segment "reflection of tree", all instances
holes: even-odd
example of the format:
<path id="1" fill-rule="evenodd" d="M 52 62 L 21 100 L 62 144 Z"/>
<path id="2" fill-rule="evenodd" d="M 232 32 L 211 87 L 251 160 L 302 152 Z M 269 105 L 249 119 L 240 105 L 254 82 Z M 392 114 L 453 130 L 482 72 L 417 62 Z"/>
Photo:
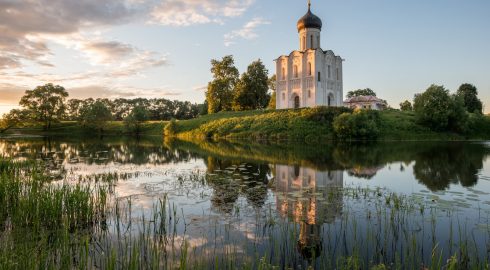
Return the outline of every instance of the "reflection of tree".
<path id="1" fill-rule="evenodd" d="M 447 188 L 450 183 L 459 183 L 466 187 L 472 186 L 476 184 L 478 180 L 478 171 L 483 168 L 483 160 L 489 153 L 488 149 L 478 144 L 450 143 L 452 144 L 441 144 L 426 148 L 416 154 L 415 160 L 416 162 L 413 168 L 415 177 L 433 191 L 440 190 Z"/>
<path id="2" fill-rule="evenodd" d="M 476 143 L 434 142 L 390 142 L 341 144 L 319 145 L 289 144 L 280 145 L 270 144 L 249 144 L 225 142 L 205 142 L 178 142 L 173 145 L 178 149 L 182 149 L 206 156 L 212 156 L 219 159 L 230 159 L 239 160 L 243 162 L 256 163 L 285 164 L 308 167 L 317 170 L 347 170 L 351 176 L 370 179 L 375 176 L 378 170 L 391 163 L 400 162 L 407 166 L 415 161 L 414 172 L 416 178 L 433 190 L 445 189 L 450 182 L 455 183 L 460 183 L 464 186 L 470 186 L 477 182 L 477 171 L 482 168 L 482 160 L 490 154 L 490 150 L 485 145 Z"/>
<path id="3" fill-rule="evenodd" d="M 84 138 L 74 139 L 63 137 L 47 138 L 36 138 L 9 140 L 0 141 L 0 150 L 2 156 L 12 158 L 40 159 L 61 162 L 92 164 L 106 164 L 110 162 L 141 165 L 148 164 L 164 164 L 175 162 L 184 161 L 197 156 L 188 151 L 169 149 L 161 145 L 161 141 L 156 141 L 141 139 L 142 140 L 128 138 L 122 139 L 110 137 L 100 138 Z"/>

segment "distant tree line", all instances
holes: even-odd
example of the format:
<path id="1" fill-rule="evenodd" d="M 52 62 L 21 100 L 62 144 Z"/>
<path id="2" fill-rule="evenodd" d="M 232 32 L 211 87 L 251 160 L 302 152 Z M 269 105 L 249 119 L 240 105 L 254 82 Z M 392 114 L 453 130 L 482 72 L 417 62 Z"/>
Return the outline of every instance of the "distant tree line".
<path id="1" fill-rule="evenodd" d="M 173 101 L 162 98 L 156 99 L 158 98 L 150 99 L 142 98 L 128 99 L 120 98 L 112 100 L 108 99 L 96 99 L 90 98 L 85 100 L 77 99 L 71 99 L 67 101 L 64 121 L 65 120 L 70 120 L 75 121 L 79 120 L 83 117 L 86 110 L 96 104 L 105 106 L 110 111 L 113 121 L 123 121 L 136 107 L 140 107 L 147 111 L 147 119 L 151 121 L 158 121 L 162 120 L 166 121 L 174 118 L 181 120 L 196 118 L 203 110 L 203 104 L 196 104 L 186 101 Z"/>
<path id="2" fill-rule="evenodd" d="M 265 67 L 260 59 L 253 62 L 248 66 L 247 71 L 240 76 L 238 69 L 234 65 L 234 61 L 233 56 L 229 55 L 219 60 L 211 59 L 211 72 L 213 76 L 213 80 L 208 83 L 206 94 L 206 104 L 208 113 L 216 113 L 222 111 L 237 111 L 263 109 L 274 106 L 271 101 L 275 102 L 275 93 L 274 89 L 275 83 L 275 76 L 268 78 L 268 71 Z M 269 88 L 273 93 L 269 94 Z"/>
<path id="3" fill-rule="evenodd" d="M 143 98 L 131 99 L 125 99 L 121 98 L 113 100 L 105 99 L 73 99 L 67 100 L 69 94 L 62 86 L 50 84 L 41 85 L 32 90 L 27 90 L 19 103 L 23 109 L 15 109 L 4 115 L 0 120 L 0 134 L 13 127 L 25 125 L 29 123 L 42 123 L 44 130 L 49 130 L 53 123 L 65 120 L 70 121 L 76 121 L 85 127 L 103 131 L 104 126 L 107 121 L 124 121 L 127 127 L 134 132 L 139 132 L 141 127 L 141 123 L 145 121 L 158 121 L 174 119 L 189 119 L 197 117 L 201 113 L 206 113 L 205 105 L 201 104 L 195 104 L 185 101 L 173 101 L 161 98 L 147 99 Z"/>

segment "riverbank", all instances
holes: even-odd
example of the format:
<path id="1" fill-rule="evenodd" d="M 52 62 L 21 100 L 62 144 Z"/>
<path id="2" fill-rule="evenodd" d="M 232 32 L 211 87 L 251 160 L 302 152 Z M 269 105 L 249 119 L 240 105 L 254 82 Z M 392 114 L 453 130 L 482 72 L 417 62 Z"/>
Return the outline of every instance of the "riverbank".
<path id="1" fill-rule="evenodd" d="M 41 124 L 30 125 L 20 128 L 14 128 L 10 129 L 3 134 L 8 135 L 14 135 L 18 134 L 23 135 L 40 135 L 44 136 L 55 135 L 67 135 L 79 137 L 83 137 L 96 134 L 112 136 L 117 135 L 135 135 L 130 131 L 128 130 L 123 121 L 110 121 L 105 124 L 102 133 L 86 127 L 81 126 L 77 121 L 63 121 L 62 122 L 53 124 L 53 126 L 48 130 L 44 130 Z M 148 121 L 141 124 L 141 129 L 140 136 L 162 136 L 162 131 L 167 122 L 161 121 Z"/>
<path id="2" fill-rule="evenodd" d="M 334 118 L 344 112 L 345 108 L 309 108 L 298 110 L 258 111 L 238 112 L 222 112 L 189 120 L 175 122 L 171 135 L 178 138 L 188 140 L 197 138 L 261 140 L 279 140 L 302 141 L 312 143 L 328 140 L 335 140 L 335 135 L 332 127 Z M 482 124 L 478 131 L 464 135 L 450 132 L 436 132 L 416 123 L 414 113 L 394 110 L 386 110 L 379 113 L 380 119 L 378 127 L 379 131 L 378 140 L 467 140 L 490 139 L 490 117 L 486 116 L 482 119 Z"/>
<path id="3" fill-rule="evenodd" d="M 323 142 L 336 139 L 333 128 L 333 122 L 335 117 L 349 110 L 344 108 L 308 108 L 299 110 L 273 110 L 230 112 L 223 112 L 202 116 L 189 120 L 176 121 L 170 136 L 184 140 L 207 139 L 221 139 L 251 141 L 291 141 L 312 143 Z M 466 134 L 460 134 L 448 132 L 436 132 L 416 123 L 414 113 L 394 110 L 379 111 L 378 140 L 383 141 L 407 141 L 490 140 L 490 116 L 484 116 L 478 126 L 478 132 L 473 132 Z M 32 125 L 20 128 L 12 128 L 3 134 L 8 135 L 38 135 L 42 136 L 65 135 L 80 137 L 92 136 L 96 134 L 107 136 L 135 136 L 132 132 L 128 130 L 123 121 L 111 121 L 104 125 L 103 133 L 98 132 L 80 125 L 74 121 L 64 121 L 52 125 L 50 130 L 45 131 L 41 125 Z M 140 136 L 162 136 L 164 128 L 168 122 L 164 121 L 149 121 L 142 124 Z"/>

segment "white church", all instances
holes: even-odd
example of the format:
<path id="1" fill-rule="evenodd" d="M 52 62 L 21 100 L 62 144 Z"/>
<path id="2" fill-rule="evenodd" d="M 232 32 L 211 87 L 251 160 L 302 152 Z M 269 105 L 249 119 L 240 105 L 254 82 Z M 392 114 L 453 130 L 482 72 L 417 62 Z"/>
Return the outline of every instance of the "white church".
<path id="1" fill-rule="evenodd" d="M 343 106 L 343 99 L 342 58 L 336 55 L 330 50 L 324 51 L 321 47 L 321 38 L 322 20 L 311 12 L 311 4 L 309 1 L 308 6 L 308 12 L 298 21 L 297 26 L 299 37 L 300 49 L 291 52 L 288 56 L 284 55 L 275 60 L 276 64 L 276 74 L 277 78 L 276 87 L 276 109 L 299 108 L 321 106 Z"/>

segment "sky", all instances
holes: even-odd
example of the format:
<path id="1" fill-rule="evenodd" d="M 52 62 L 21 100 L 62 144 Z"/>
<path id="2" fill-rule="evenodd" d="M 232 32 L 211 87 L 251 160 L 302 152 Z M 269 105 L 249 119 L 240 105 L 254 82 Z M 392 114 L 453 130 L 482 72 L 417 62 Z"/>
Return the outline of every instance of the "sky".
<path id="1" fill-rule="evenodd" d="M 24 91 L 46 83 L 64 85 L 72 98 L 134 98 L 139 97 L 184 100 L 199 103 L 203 102 L 207 83 L 211 80 L 210 60 L 233 54 L 238 69 L 243 72 L 252 61 L 260 58 L 268 69 L 270 75 L 274 74 L 274 59 L 299 48 L 299 40 L 295 22 L 307 12 L 307 0 L 57 0 L 0 0 L 0 114 L 16 106 Z M 369 87 L 396 109 L 401 101 L 413 99 L 414 94 L 422 92 L 432 84 L 443 85 L 453 93 L 463 83 L 472 83 L 477 87 L 486 112 L 490 114 L 490 0 L 414 0 L 410 1 L 388 0 L 346 0 L 342 1 L 312 0 L 312 11 L 323 20 L 321 43 L 324 50 L 332 50 L 344 59 L 344 95 L 351 90 Z"/>

